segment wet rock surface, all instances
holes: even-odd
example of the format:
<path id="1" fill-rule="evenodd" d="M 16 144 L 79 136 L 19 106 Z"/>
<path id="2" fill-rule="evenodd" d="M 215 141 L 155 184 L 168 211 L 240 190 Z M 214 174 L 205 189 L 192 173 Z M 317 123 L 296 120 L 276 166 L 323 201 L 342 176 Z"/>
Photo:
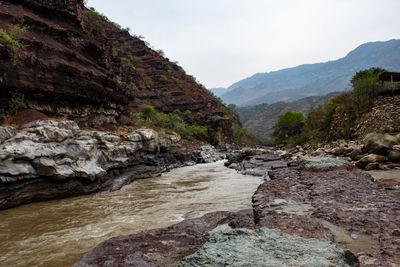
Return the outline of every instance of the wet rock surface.
<path id="1" fill-rule="evenodd" d="M 269 180 L 268 174 L 268 170 L 279 168 L 283 168 L 287 167 L 287 162 L 281 158 L 278 154 L 272 153 L 268 150 L 263 149 L 257 150 L 247 149 L 235 151 L 227 155 L 228 160 L 225 164 L 226 167 L 234 169 L 238 171 L 243 174 L 247 175 L 262 176 L 265 180 Z"/>
<path id="2" fill-rule="evenodd" d="M 345 260 L 345 252 L 334 244 L 326 240 L 310 239 L 284 234 L 277 230 L 262 228 L 256 230 L 242 229 L 235 229 L 222 225 L 208 232 L 204 237 L 206 242 L 195 254 L 188 256 L 176 266 L 182 267 L 187 266 L 293 266 L 335 266 L 339 267 L 349 266 Z"/>
<path id="3" fill-rule="evenodd" d="M 169 135 L 149 129 L 141 129 L 128 133 L 120 135 L 110 132 L 83 130 L 73 121 L 57 121 L 47 120 L 43 121 L 34 121 L 23 126 L 21 131 L 17 133 L 13 127 L 0 127 L 0 131 L 5 140 L 0 144 L 0 210 L 31 202 L 107 190 L 116 190 L 137 179 L 157 176 L 172 168 L 199 162 L 210 162 L 223 156 L 210 146 L 188 150 L 181 148 L 180 137 L 176 135 Z"/>
<path id="4" fill-rule="evenodd" d="M 188 219 L 164 229 L 160 229 L 145 231 L 138 234 L 112 238 L 102 243 L 81 258 L 73 267 L 94 266 L 104 266 L 110 262 L 116 266 L 175 266 L 186 256 L 194 253 L 205 243 L 202 235 L 220 225 L 226 223 L 243 227 L 252 227 L 251 220 L 246 220 L 243 218 L 252 218 L 252 210 L 245 210 L 238 212 L 216 212 L 207 214 L 199 218 L 193 219 Z"/>

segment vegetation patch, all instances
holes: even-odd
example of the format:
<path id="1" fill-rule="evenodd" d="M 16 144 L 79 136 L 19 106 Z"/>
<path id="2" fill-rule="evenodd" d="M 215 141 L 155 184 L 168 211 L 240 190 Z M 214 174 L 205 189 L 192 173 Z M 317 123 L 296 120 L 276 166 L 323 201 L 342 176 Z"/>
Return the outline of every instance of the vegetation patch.
<path id="1" fill-rule="evenodd" d="M 235 123 L 232 125 L 233 137 L 234 139 L 236 144 L 244 146 L 245 145 L 261 145 L 272 144 L 271 140 L 270 140 L 266 137 L 260 135 L 254 134 L 254 133 L 242 128 L 239 124 Z"/>
<path id="2" fill-rule="evenodd" d="M 154 106 L 146 104 L 142 104 L 144 105 L 139 106 L 139 113 L 132 114 L 131 118 L 138 124 L 142 126 L 154 126 L 162 128 L 168 132 L 172 132 L 180 134 L 183 138 L 190 139 L 194 138 L 200 140 L 206 140 L 208 137 L 208 133 L 209 129 L 207 127 L 194 124 L 189 125 L 185 123 L 181 117 L 181 113 L 178 109 L 170 113 L 157 112 Z"/>
<path id="3" fill-rule="evenodd" d="M 2 121 L 8 117 L 13 116 L 27 107 L 24 94 L 20 92 L 18 90 L 10 93 L 10 98 L 8 102 L 8 106 L 5 108 L 1 108 L 0 111 L 0 121 Z"/>
<path id="4" fill-rule="evenodd" d="M 355 125 L 356 120 L 365 113 L 371 110 L 377 97 L 378 83 L 378 76 L 386 70 L 379 68 L 371 68 L 356 73 L 351 80 L 353 90 L 344 92 L 338 96 L 329 100 L 323 105 L 319 106 L 309 113 L 306 118 L 301 119 L 301 115 L 296 115 L 297 118 L 293 117 L 293 113 L 289 114 L 289 112 L 280 117 L 274 128 L 274 133 L 277 143 L 284 143 L 290 146 L 298 145 L 307 142 L 312 144 L 323 141 L 328 141 L 340 139 L 350 139 L 352 136 L 352 130 Z"/>
<path id="5" fill-rule="evenodd" d="M 27 32 L 29 28 L 28 26 L 16 25 L 10 25 L 9 30 L 7 31 L 3 30 L 5 29 L 0 29 L 0 43 L 6 47 L 7 49 L 13 66 L 17 66 L 19 64 L 18 55 L 18 51 L 23 48 L 24 48 L 24 44 L 21 42 L 20 38 L 23 34 Z"/>
<path id="6" fill-rule="evenodd" d="M 132 94 L 136 96 L 138 94 L 139 90 L 134 82 L 130 82 L 129 84 L 128 82 L 127 89 L 129 89 L 132 93 Z"/>
<path id="7" fill-rule="evenodd" d="M 165 75 L 161 75 L 160 78 L 160 82 L 165 83 L 169 82 L 168 81 L 168 79 Z"/>
<path id="8" fill-rule="evenodd" d="M 146 75 L 144 75 L 144 79 L 146 87 L 149 89 L 152 87 L 153 83 L 152 79 L 150 79 L 152 78 Z"/>
<path id="9" fill-rule="evenodd" d="M 85 22 L 95 26 L 102 34 L 103 35 L 105 35 L 105 28 L 109 27 L 110 24 L 114 27 L 123 31 L 127 31 L 131 30 L 128 28 L 124 28 L 120 25 L 110 20 L 104 15 L 99 12 L 92 7 L 83 10 L 83 18 Z"/>

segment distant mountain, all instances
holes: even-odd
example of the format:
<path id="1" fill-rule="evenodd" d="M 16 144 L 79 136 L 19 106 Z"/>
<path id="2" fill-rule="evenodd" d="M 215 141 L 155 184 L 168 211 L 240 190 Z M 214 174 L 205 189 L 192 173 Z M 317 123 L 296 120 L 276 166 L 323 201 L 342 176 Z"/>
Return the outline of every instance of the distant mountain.
<path id="1" fill-rule="evenodd" d="M 327 99 L 334 97 L 340 94 L 339 92 L 333 92 L 325 96 L 312 96 L 300 99 L 294 102 L 287 103 L 285 102 L 277 102 L 269 105 L 263 104 L 255 106 L 249 107 L 236 107 L 235 110 L 239 115 L 243 127 L 248 129 L 255 133 L 265 136 L 269 136 L 272 132 L 272 128 L 277 120 L 279 115 L 283 114 L 289 111 L 296 112 L 302 112 L 305 116 L 314 108 L 319 105 L 323 104 Z"/>
<path id="2" fill-rule="evenodd" d="M 382 42 L 372 42 L 361 45 L 349 53 L 343 58 L 333 61 L 329 61 L 324 63 L 308 64 L 302 65 L 295 67 L 267 73 L 258 73 L 248 78 L 242 80 L 231 85 L 224 94 L 220 96 L 225 103 L 245 106 L 256 105 L 262 103 L 273 103 L 279 101 L 292 101 L 309 96 L 322 95 L 335 91 L 342 91 L 350 88 L 349 82 L 353 75 L 358 71 L 372 67 L 380 67 L 392 71 L 400 71 L 400 40 L 394 38 L 393 40 Z"/>
<path id="3" fill-rule="evenodd" d="M 211 91 L 215 96 L 219 97 L 224 94 L 224 93 L 228 91 L 228 89 L 226 88 L 219 87 L 217 88 L 211 88 L 207 90 Z"/>

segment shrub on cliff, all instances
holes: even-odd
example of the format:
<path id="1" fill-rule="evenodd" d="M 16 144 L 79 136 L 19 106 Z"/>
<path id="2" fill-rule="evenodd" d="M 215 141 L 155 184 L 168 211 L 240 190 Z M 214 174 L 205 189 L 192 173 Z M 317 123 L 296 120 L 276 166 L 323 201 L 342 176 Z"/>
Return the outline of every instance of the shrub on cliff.
<path id="1" fill-rule="evenodd" d="M 144 118 L 145 119 L 150 121 L 154 119 L 156 115 L 156 111 L 154 106 L 150 105 L 144 104 L 139 106 L 139 109 L 142 114 Z"/>
<path id="2" fill-rule="evenodd" d="M 169 131 L 175 132 L 181 135 L 182 137 L 190 139 L 191 138 L 195 138 L 201 140 L 207 140 L 208 136 L 209 129 L 207 127 L 194 124 L 188 125 L 184 122 L 181 116 L 181 112 L 178 110 L 168 113 L 161 112 L 157 112 L 154 106 L 146 104 L 142 104 L 144 105 L 139 106 L 140 113 L 132 114 L 132 118 L 138 125 L 145 124 L 148 126 L 153 126 L 160 127 Z M 185 112 L 186 114 L 189 112 Z"/>
<path id="3" fill-rule="evenodd" d="M 8 51 L 13 66 L 15 66 L 19 63 L 17 54 L 19 49 L 23 48 L 24 46 L 22 42 L 20 40 L 21 35 L 25 33 L 28 29 L 28 27 L 27 26 L 17 25 L 10 25 L 9 28 L 8 32 L 2 29 L 0 29 L 0 43 L 6 47 Z"/>

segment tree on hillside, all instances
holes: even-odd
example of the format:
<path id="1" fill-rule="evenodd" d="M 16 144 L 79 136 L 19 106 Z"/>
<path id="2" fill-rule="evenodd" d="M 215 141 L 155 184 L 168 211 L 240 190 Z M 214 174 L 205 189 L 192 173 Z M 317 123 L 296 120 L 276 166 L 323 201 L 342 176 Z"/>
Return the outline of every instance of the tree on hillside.
<path id="1" fill-rule="evenodd" d="M 272 136 L 276 137 L 276 141 L 279 143 L 286 142 L 290 137 L 298 135 L 301 133 L 301 129 L 304 123 L 304 116 L 302 113 L 298 112 L 286 112 L 286 113 L 279 116 L 277 121 L 273 128 L 273 131 Z"/>
<path id="2" fill-rule="evenodd" d="M 357 116 L 364 112 L 372 107 L 377 96 L 379 75 L 387 70 L 380 68 L 371 68 L 366 70 L 360 71 L 355 74 L 351 80 L 352 88 L 353 88 L 354 100 L 356 105 L 357 111 Z"/>

